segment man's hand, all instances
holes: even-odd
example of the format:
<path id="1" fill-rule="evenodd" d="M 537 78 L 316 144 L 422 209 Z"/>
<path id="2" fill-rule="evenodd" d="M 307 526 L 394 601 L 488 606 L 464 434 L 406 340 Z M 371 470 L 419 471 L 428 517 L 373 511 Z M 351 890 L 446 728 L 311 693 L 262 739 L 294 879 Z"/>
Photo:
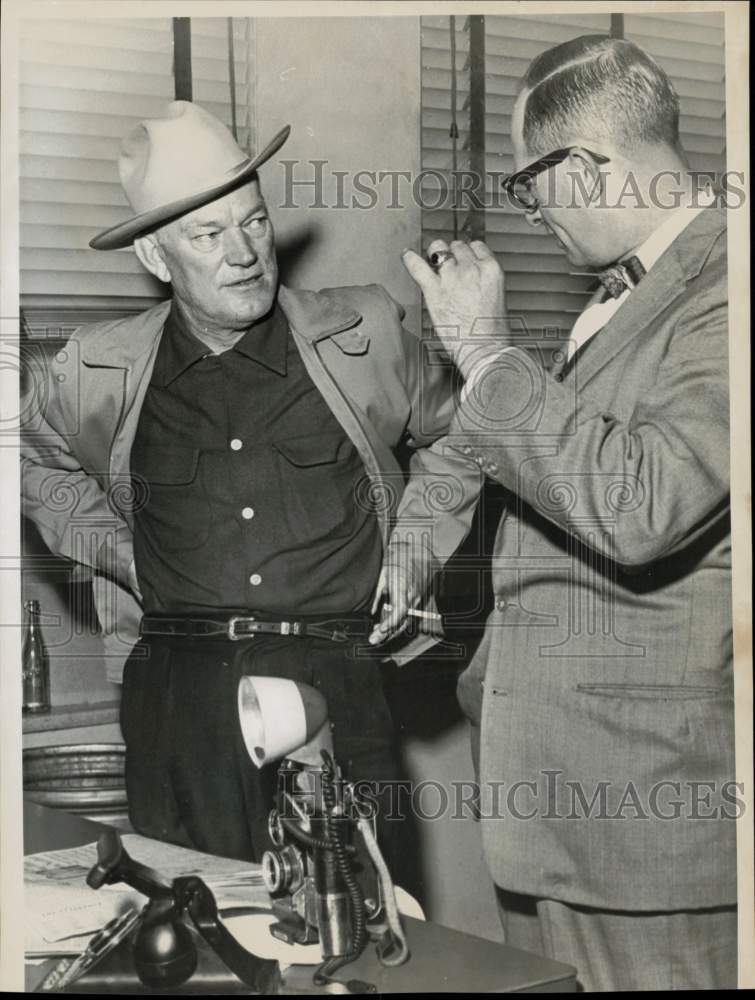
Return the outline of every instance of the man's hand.
<path id="1" fill-rule="evenodd" d="M 143 598 L 138 583 L 135 566 L 135 561 L 132 559 L 129 566 L 128 573 L 128 583 L 129 587 L 136 597 L 141 605 L 143 603 Z"/>
<path id="2" fill-rule="evenodd" d="M 395 545 L 390 548 L 379 578 L 371 611 L 373 615 L 377 612 L 382 598 L 385 598 L 384 614 L 381 620 L 374 628 L 369 638 L 370 645 L 378 645 L 402 633 L 409 625 L 408 611 L 421 603 L 428 581 L 417 579 L 428 575 L 417 568 L 411 556 L 411 548 L 406 545 Z"/>
<path id="3" fill-rule="evenodd" d="M 441 263 L 437 274 L 424 259 L 412 250 L 402 251 L 403 263 L 422 291 L 436 333 L 465 378 L 471 369 L 491 348 L 491 340 L 495 341 L 496 350 L 508 346 L 511 336 L 505 316 L 504 275 L 492 251 L 481 241 L 453 241 L 450 246 L 441 240 L 435 240 L 428 249 L 428 253 L 450 251 L 452 256 Z"/>

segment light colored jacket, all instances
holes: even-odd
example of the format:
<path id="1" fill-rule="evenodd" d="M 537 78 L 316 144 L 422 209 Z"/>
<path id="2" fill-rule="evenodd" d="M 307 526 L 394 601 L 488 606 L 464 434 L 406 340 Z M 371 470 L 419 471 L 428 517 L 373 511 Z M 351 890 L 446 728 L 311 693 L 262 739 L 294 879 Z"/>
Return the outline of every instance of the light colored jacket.
<path id="1" fill-rule="evenodd" d="M 515 348 L 485 380 L 485 406 L 463 406 L 450 438 L 510 491 L 507 512 L 498 529 L 493 567 L 496 602 L 478 653 L 460 682 L 459 695 L 478 730 L 485 855 L 495 882 L 509 890 L 602 908 L 663 911 L 723 905 L 736 902 L 735 822 L 742 794 L 735 789 L 733 721 L 726 224 L 723 212 L 710 207 L 701 213 L 664 253 L 567 375 L 546 374 Z M 499 781 L 497 815 L 486 808 L 484 796 Z"/>
<path id="2" fill-rule="evenodd" d="M 132 510 L 141 500 L 130 479 L 129 455 L 170 303 L 162 303 L 135 317 L 80 327 L 33 384 L 24 405 L 25 421 L 22 443 L 24 513 L 33 520 L 51 551 L 92 568 L 95 603 L 103 629 L 108 679 L 119 681 L 125 660 L 137 640 L 141 608 L 128 586 L 127 573 L 133 556 Z M 281 287 L 278 298 L 310 377 L 359 452 L 370 482 L 361 500 L 377 510 L 385 546 L 399 511 L 404 534 L 394 536 L 394 543 L 422 540 L 431 549 L 436 569 L 450 556 L 468 531 L 480 487 L 480 476 L 459 455 L 437 443 L 449 425 L 454 406 L 448 366 L 427 364 L 423 344 L 402 328 L 403 311 L 381 287 L 373 285 L 312 292 Z M 410 488 L 404 492 L 404 477 L 392 450 L 406 439 L 412 447 Z M 417 636 L 403 653 L 414 656 L 433 642 L 428 636 Z"/>

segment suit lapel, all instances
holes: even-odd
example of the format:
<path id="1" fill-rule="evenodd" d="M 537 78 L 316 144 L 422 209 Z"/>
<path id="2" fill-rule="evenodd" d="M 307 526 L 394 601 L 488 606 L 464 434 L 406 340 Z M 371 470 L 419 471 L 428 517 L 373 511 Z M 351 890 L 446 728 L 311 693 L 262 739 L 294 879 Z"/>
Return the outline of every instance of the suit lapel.
<path id="1" fill-rule="evenodd" d="M 554 362 L 550 369 L 551 375 L 560 379 L 566 372 L 572 370 L 576 362 L 576 355 L 582 348 L 577 348 L 577 352 L 570 358 L 568 356 L 568 349 L 572 332 L 570 332 L 570 337 L 563 341 L 561 346 L 558 351 L 554 353 Z M 590 298 L 584 308 L 581 315 L 589 308 L 593 305 L 599 303 L 602 299 L 604 290 L 602 285 L 599 285 Z"/>
<path id="2" fill-rule="evenodd" d="M 579 386 L 583 387 L 624 348 L 637 336 L 649 328 L 663 311 L 684 289 L 687 282 L 699 274 L 716 238 L 726 228 L 725 213 L 710 207 L 702 211 L 668 248 L 602 330 L 596 334 L 597 341 L 582 358 L 578 353 L 574 361 L 574 375 L 579 379 Z"/>

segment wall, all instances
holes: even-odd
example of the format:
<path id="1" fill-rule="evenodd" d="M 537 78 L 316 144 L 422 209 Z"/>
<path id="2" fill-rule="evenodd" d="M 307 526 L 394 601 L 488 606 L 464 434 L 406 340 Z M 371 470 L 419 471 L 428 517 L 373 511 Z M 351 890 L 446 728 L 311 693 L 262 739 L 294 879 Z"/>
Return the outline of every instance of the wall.
<path id="1" fill-rule="evenodd" d="M 322 204 L 330 206 L 369 199 L 352 186 L 357 171 L 418 171 L 419 163 L 420 108 L 419 103 L 419 18 L 361 18 L 258 19 L 257 24 L 257 141 L 265 142 L 286 123 L 292 124 L 291 137 L 275 159 L 297 160 L 289 175 L 294 180 L 314 180 L 318 173 L 309 161 L 324 160 Z M 374 182 L 381 200 L 374 208 L 313 207 L 317 197 L 313 187 L 295 187 L 292 198 L 286 198 L 286 169 L 275 163 L 262 167 L 261 180 L 273 214 L 285 278 L 292 285 L 317 288 L 341 284 L 381 283 L 416 317 L 418 302 L 416 290 L 399 259 L 400 250 L 419 242 L 420 210 L 411 204 L 402 209 L 385 209 L 391 199 L 390 179 Z M 340 199 L 335 171 L 348 171 Z M 281 207 L 293 200 L 303 206 L 297 209 Z"/>

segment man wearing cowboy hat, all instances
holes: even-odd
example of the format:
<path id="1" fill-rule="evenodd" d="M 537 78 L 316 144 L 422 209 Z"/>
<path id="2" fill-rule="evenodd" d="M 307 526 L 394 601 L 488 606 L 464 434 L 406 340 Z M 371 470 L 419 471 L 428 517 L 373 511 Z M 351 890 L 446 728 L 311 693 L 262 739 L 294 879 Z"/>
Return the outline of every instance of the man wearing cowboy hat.
<path id="1" fill-rule="evenodd" d="M 378 780 L 396 778 L 391 723 L 377 659 L 368 655 L 374 597 L 383 593 L 393 608 L 373 640 L 401 631 L 409 608 L 426 598 L 432 570 L 453 552 L 467 530 L 480 482 L 465 459 L 447 457 L 436 443 L 450 422 L 453 406 L 446 368 L 423 366 L 421 344 L 402 329 L 402 310 L 379 285 L 316 292 L 287 289 L 279 283 L 273 234 L 256 171 L 287 139 L 286 127 L 255 157 L 246 156 L 223 125 L 192 102 L 174 102 L 163 119 L 142 122 L 123 142 L 118 168 L 134 216 L 91 240 L 94 249 L 111 250 L 133 245 L 145 268 L 172 287 L 173 299 L 132 318 L 81 327 L 50 367 L 24 447 L 24 507 L 52 551 L 90 565 L 108 654 L 108 676 L 117 681 L 126 654 L 121 711 L 130 817 L 137 831 L 226 856 L 254 859 L 264 849 L 274 770 L 256 772 L 247 759 L 237 719 L 237 685 L 243 674 L 286 676 L 315 685 L 327 699 L 338 761 L 351 778 Z M 408 490 L 392 450 L 407 440 L 415 448 Z M 50 498 L 69 488 L 77 498 L 65 513 Z M 428 486 L 441 482 L 447 489 L 439 514 Z M 424 559 L 413 540 L 424 523 Z M 390 532 L 398 517 L 409 529 Z"/>

